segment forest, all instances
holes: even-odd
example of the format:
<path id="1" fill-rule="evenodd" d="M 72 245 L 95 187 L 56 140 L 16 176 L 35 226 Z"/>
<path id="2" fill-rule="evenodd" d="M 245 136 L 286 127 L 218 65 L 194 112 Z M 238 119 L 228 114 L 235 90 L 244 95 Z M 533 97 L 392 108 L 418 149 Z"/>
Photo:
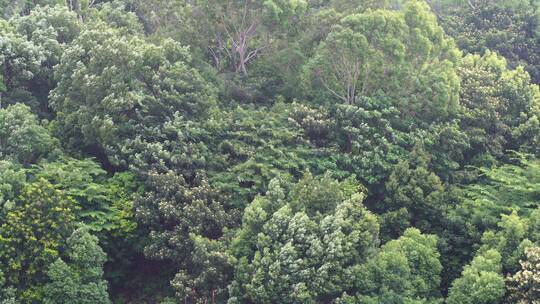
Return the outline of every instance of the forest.
<path id="1" fill-rule="evenodd" d="M 539 304 L 540 295 L 540 0 L 0 0 L 0 304 L 297 304 Z"/>

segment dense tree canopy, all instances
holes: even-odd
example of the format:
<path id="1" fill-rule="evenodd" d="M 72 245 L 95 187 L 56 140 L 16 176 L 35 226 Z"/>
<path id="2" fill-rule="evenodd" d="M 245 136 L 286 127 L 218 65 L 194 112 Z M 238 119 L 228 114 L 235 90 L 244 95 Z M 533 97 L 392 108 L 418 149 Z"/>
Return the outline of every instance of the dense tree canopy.
<path id="1" fill-rule="evenodd" d="M 538 275 L 540 236 L 540 2 L 536 0 L 49 0 L 0 0 L 0 304 L 69 303 L 107 303 L 217 304 L 225 303 L 454 304 L 539 303 Z"/>

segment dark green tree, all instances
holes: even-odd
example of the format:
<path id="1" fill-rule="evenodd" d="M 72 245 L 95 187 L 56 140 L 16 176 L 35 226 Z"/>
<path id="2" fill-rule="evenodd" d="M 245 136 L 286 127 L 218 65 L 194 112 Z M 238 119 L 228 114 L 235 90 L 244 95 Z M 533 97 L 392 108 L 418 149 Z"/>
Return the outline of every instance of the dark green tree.
<path id="1" fill-rule="evenodd" d="M 458 69 L 462 80 L 460 97 L 462 108 L 460 112 L 461 126 L 468 137 L 472 148 L 468 153 L 470 160 L 466 160 L 478 165 L 489 164 L 489 158 L 501 159 L 508 150 L 519 150 L 522 145 L 524 149 L 536 152 L 537 137 L 540 94 L 537 86 L 531 84 L 529 75 L 521 68 L 514 70 L 509 69 L 505 60 L 488 50 L 483 56 L 475 55 L 468 55 L 464 57 L 462 66 Z"/>
<path id="2" fill-rule="evenodd" d="M 214 266 L 225 270 L 229 268 L 227 259 L 223 260 L 215 256 L 214 251 L 221 248 L 218 242 L 223 236 L 224 227 L 231 226 L 233 218 L 231 210 L 225 209 L 223 204 L 219 202 L 220 196 L 210 186 L 204 176 L 196 176 L 190 185 L 180 174 L 170 171 L 165 173 L 150 172 L 145 183 L 145 193 L 135 200 L 136 215 L 142 225 L 146 226 L 149 231 L 149 240 L 144 249 L 146 256 L 151 259 L 166 261 L 174 263 L 174 267 L 166 271 L 173 274 L 177 272 L 175 280 L 171 277 L 172 285 L 179 286 L 177 293 L 180 299 L 196 303 L 203 300 L 221 296 L 226 290 L 227 282 L 227 272 L 220 273 L 221 282 L 209 272 Z M 216 261 L 216 265 L 207 263 Z M 200 265 L 208 265 L 202 269 Z M 209 260 L 204 260 L 205 255 Z"/>
<path id="3" fill-rule="evenodd" d="M 454 37 L 459 47 L 469 53 L 478 53 L 482 54 L 489 50 L 495 51 L 507 59 L 513 69 L 522 64 L 531 75 L 534 82 L 538 83 L 540 75 L 539 39 L 539 7 L 537 1 L 507 0 L 498 1 L 480 0 L 472 0 L 468 1 L 446 1 L 454 4 L 441 15 L 441 24 L 449 35 Z"/>
<path id="4" fill-rule="evenodd" d="M 405 207 L 410 218 L 410 225 L 421 229 L 425 231 L 434 232 L 436 231 L 438 219 L 440 219 L 447 208 L 445 198 L 445 189 L 439 177 L 429 170 L 429 156 L 420 143 L 414 149 L 410 157 L 410 161 L 402 160 L 395 166 L 386 183 L 385 188 L 385 205 L 381 206 L 384 211 L 395 212 Z"/>

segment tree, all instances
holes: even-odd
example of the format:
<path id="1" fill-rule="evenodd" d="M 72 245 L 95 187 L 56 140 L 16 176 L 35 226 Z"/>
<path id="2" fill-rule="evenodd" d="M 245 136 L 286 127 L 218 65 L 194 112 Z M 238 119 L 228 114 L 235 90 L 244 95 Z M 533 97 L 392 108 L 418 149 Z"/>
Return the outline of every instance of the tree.
<path id="1" fill-rule="evenodd" d="M 356 268 L 374 254 L 378 241 L 378 226 L 375 216 L 362 206 L 363 195 L 356 192 L 358 188 L 350 180 L 342 182 L 332 181 L 328 175 L 317 177 L 306 175 L 300 182 L 293 186 L 287 195 L 274 180 L 267 198 L 256 198 L 247 210 L 242 227 L 233 243 L 237 246 L 242 245 L 237 252 L 247 254 L 240 256 L 235 271 L 235 279 L 230 286 L 231 294 L 230 303 L 274 303 L 278 301 L 282 303 L 311 303 L 330 302 L 352 287 L 350 279 Z"/>
<path id="2" fill-rule="evenodd" d="M 218 241 L 223 237 L 224 227 L 230 226 L 233 221 L 233 212 L 227 209 L 220 203 L 218 194 L 210 186 L 204 176 L 196 176 L 190 184 L 180 175 L 172 171 L 164 173 L 150 172 L 145 183 L 146 192 L 135 200 L 136 215 L 140 223 L 146 226 L 149 231 L 149 240 L 144 249 L 147 258 L 172 262 L 176 267 L 167 270 L 177 272 L 172 284 L 180 287 L 177 292 L 180 299 L 196 303 L 203 300 L 221 296 L 225 290 L 227 283 L 227 273 L 221 274 L 223 281 L 210 277 L 206 270 L 199 268 L 201 264 L 211 267 L 218 267 L 227 269 L 227 259 L 221 259 L 213 253 L 214 248 L 220 248 Z M 210 260 L 205 260 L 201 253 L 206 255 Z M 204 264 L 214 261 L 219 264 Z M 182 282 L 188 284 L 178 284 Z"/>
<path id="3" fill-rule="evenodd" d="M 350 104 L 336 104 L 329 107 L 317 107 L 302 105 L 297 106 L 291 116 L 293 122 L 303 130 L 303 136 L 315 149 L 324 151 L 329 155 L 328 159 L 336 163 L 336 168 L 332 168 L 334 172 L 350 172 L 356 174 L 367 186 L 376 185 L 384 180 L 390 173 L 394 164 L 405 157 L 408 146 L 414 139 L 410 136 L 411 130 L 396 123 L 399 117 L 399 110 L 388 97 L 374 98 L 362 97 Z"/>
<path id="4" fill-rule="evenodd" d="M 53 162 L 42 162 L 30 169 L 29 173 L 33 179 L 44 179 L 75 200 L 80 208 L 77 212 L 77 219 L 85 224 L 92 232 L 101 234 L 102 242 L 107 242 L 104 234 L 113 233 L 124 233 L 123 229 L 131 229 L 123 225 L 135 225 L 133 213 L 129 218 L 123 218 L 121 214 L 126 209 L 132 209 L 132 202 L 128 194 L 123 194 L 122 191 L 137 191 L 137 184 L 129 179 L 135 179 L 131 173 L 118 173 L 111 178 L 107 178 L 107 172 L 100 167 L 99 163 L 92 159 L 75 159 L 67 157 L 61 157 Z M 126 203 L 118 201 L 127 199 L 130 206 L 120 206 Z M 128 180 L 122 181 L 122 176 Z M 131 224 L 125 222 L 131 221 Z"/>
<path id="5" fill-rule="evenodd" d="M 417 229 L 409 227 L 399 239 L 390 241 L 381 247 L 379 253 L 365 264 L 359 267 L 354 277 L 354 283 L 357 294 L 343 296 L 337 303 L 438 303 L 440 296 L 437 291 L 440 283 L 440 275 L 442 267 L 439 261 L 440 256 L 437 250 L 437 238 L 433 235 L 424 235 Z"/>
<path id="6" fill-rule="evenodd" d="M 384 211 L 396 211 L 402 208 L 406 208 L 410 216 L 411 226 L 419 228 L 425 231 L 435 232 L 437 220 L 441 218 L 445 209 L 445 189 L 441 181 L 437 175 L 430 171 L 429 166 L 429 156 L 422 145 L 416 145 L 411 154 L 411 160 L 402 160 L 395 166 L 386 183 Z"/>
<path id="7" fill-rule="evenodd" d="M 44 6 L 53 6 L 57 4 L 64 4 L 66 0 L 31 0 L 33 1 L 25 0 L 2 0 L 0 3 L 0 16 L 4 18 L 8 18 L 13 16 L 22 15 L 28 15 L 31 11 L 37 7 Z"/>
<path id="8" fill-rule="evenodd" d="M 135 36 L 121 36 L 118 31 L 99 23 L 85 30 L 66 51 L 55 71 L 55 77 L 58 81 L 58 85 L 51 93 L 51 106 L 57 113 L 58 135 L 72 147 L 80 147 L 101 157 L 106 156 L 107 160 L 115 166 L 124 167 L 130 165 L 129 158 L 145 151 L 131 151 L 129 144 L 133 134 L 137 134 L 147 141 L 154 142 L 164 123 L 173 119 L 176 112 L 190 120 L 203 118 L 214 104 L 214 89 L 194 68 L 190 67 L 190 56 L 186 48 L 171 40 L 164 41 L 159 45 L 150 44 Z"/>
<path id="9" fill-rule="evenodd" d="M 497 250 L 501 255 L 502 260 L 501 264 L 503 268 L 504 273 L 513 273 L 517 271 L 519 266 L 519 261 L 523 256 L 526 249 L 527 248 L 532 246 L 532 242 L 527 239 L 529 230 L 526 220 L 519 217 L 515 211 L 509 215 L 502 215 L 501 220 L 498 224 L 499 231 L 486 231 L 482 237 L 482 245 L 478 251 L 481 252 L 491 249 Z"/>
<path id="10" fill-rule="evenodd" d="M 50 91 L 54 88 L 56 84 L 53 77 L 53 67 L 60 62 L 60 58 L 69 44 L 79 35 L 82 25 L 76 14 L 68 10 L 64 5 L 38 7 L 31 11 L 29 15 L 14 17 L 10 19 L 14 32 L 20 35 L 39 50 L 43 57 L 39 67 L 23 88 L 16 88 L 9 98 L 13 102 L 22 102 L 31 105 L 34 112 L 43 117 L 51 118 L 52 114 L 48 104 L 48 96 Z"/>
<path id="11" fill-rule="evenodd" d="M 346 13 L 361 11 L 365 11 L 369 9 L 379 9 L 388 8 L 389 2 L 391 1 L 385 0 L 380 1 L 374 0 L 330 0 L 328 6 L 337 10 L 338 11 L 342 11 Z"/>
<path id="12" fill-rule="evenodd" d="M 15 287 L 21 294 L 21 298 L 27 301 L 41 301 L 41 287 L 45 280 L 45 272 L 48 265 L 58 258 L 65 239 L 72 233 L 75 219 L 76 203 L 45 180 L 41 179 L 26 185 L 12 207 L 7 212 L 0 227 L 0 262 L 5 273 L 7 283 Z"/>
<path id="13" fill-rule="evenodd" d="M 2 208 L 6 208 L 6 205 L 12 204 L 14 199 L 19 195 L 20 191 L 24 186 L 26 182 L 26 172 L 21 167 L 18 163 L 12 161 L 6 160 L 0 160 L 0 205 Z M 0 211 L 0 214 L 3 214 L 3 211 Z"/>
<path id="14" fill-rule="evenodd" d="M 471 149 L 467 154 L 472 156 L 470 161 L 482 164 L 483 159 L 491 157 L 500 160 L 508 150 L 517 150 L 521 147 L 526 150 L 535 151 L 535 138 L 540 100 L 540 93 L 537 86 L 531 84 L 529 75 L 521 68 L 513 70 L 509 69 L 506 60 L 492 52 L 486 51 L 485 55 L 468 55 L 464 57 L 462 65 L 459 69 L 459 74 L 462 80 L 460 98 L 462 108 L 460 112 L 461 127 L 467 135 L 471 144 Z"/>
<path id="15" fill-rule="evenodd" d="M 93 236 L 89 233 L 88 229 L 83 227 L 76 230 L 73 233 L 67 240 L 67 254 L 69 258 L 68 263 L 60 258 L 51 264 L 47 272 L 50 282 L 46 284 L 44 303 L 51 304 L 63 303 L 84 304 L 96 303 L 97 304 L 106 304 L 111 303 L 107 293 L 107 282 L 102 279 L 103 275 L 103 265 L 106 260 L 106 255 L 99 246 L 97 237 Z"/>
<path id="16" fill-rule="evenodd" d="M 536 243 L 538 227 L 535 219 L 536 209 L 537 178 L 536 160 L 523 155 L 515 159 L 516 163 L 503 165 L 499 167 L 485 168 L 472 172 L 478 177 L 474 183 L 448 189 L 448 202 L 455 202 L 454 206 L 447 210 L 444 217 L 440 222 L 444 222 L 443 238 L 446 248 L 444 256 L 448 258 L 444 265 L 450 269 L 455 269 L 464 263 L 473 258 L 475 249 L 484 244 L 490 244 L 486 249 L 497 249 L 503 257 L 502 262 L 505 271 L 515 270 L 529 240 Z M 455 275 L 447 271 L 450 279 Z"/>
<path id="17" fill-rule="evenodd" d="M 15 291 L 13 288 L 4 286 L 5 284 L 5 279 L 3 274 L 0 270 L 0 303 L 5 304 L 16 304 L 17 302 L 15 298 Z"/>
<path id="18" fill-rule="evenodd" d="M 485 231 L 492 230 L 496 228 L 502 214 L 510 214 L 516 210 L 520 216 L 528 217 L 536 208 L 537 190 L 539 188 L 538 161 L 526 155 L 518 155 L 516 159 L 517 163 L 502 165 L 498 167 L 488 168 L 480 168 L 479 174 L 483 178 L 476 183 L 465 186 L 460 190 L 460 204 L 452 211 L 450 216 L 468 227 L 469 234 L 472 239 L 479 240 L 479 236 Z"/>
<path id="19" fill-rule="evenodd" d="M 222 191 L 230 195 L 228 202 L 237 206 L 242 209 L 252 201 L 256 195 L 266 191 L 271 180 L 279 176 L 283 179 L 292 179 L 301 176 L 307 170 L 320 174 L 332 169 L 336 177 L 343 177 L 330 159 L 330 153 L 326 153 L 312 147 L 302 135 L 302 130 L 291 125 L 290 116 L 295 106 L 278 101 L 272 107 L 252 106 L 237 107 L 229 111 L 220 111 L 219 117 L 215 117 L 211 126 L 205 128 L 213 132 L 206 137 L 198 140 L 205 143 L 210 151 L 206 156 L 210 182 Z"/>
<path id="20" fill-rule="evenodd" d="M 36 75 L 39 71 L 41 64 L 45 58 L 42 50 L 37 46 L 28 40 L 22 35 L 14 31 L 11 25 L 0 19 L 0 32 L 2 36 L 0 42 L 0 109 L 4 107 L 7 102 L 14 103 L 12 96 L 22 91 L 24 93 L 29 86 L 30 82 Z"/>
<path id="21" fill-rule="evenodd" d="M 475 257 L 470 264 L 465 266 L 461 277 L 454 281 L 451 288 L 446 302 L 449 304 L 496 304 L 501 302 L 505 293 L 504 277 L 501 274 L 501 255 L 495 250 L 489 250 Z"/>
<path id="22" fill-rule="evenodd" d="M 216 68 L 220 70 L 224 67 L 229 67 L 236 73 L 247 74 L 249 64 L 265 50 L 273 45 L 276 36 L 281 35 L 294 20 L 302 15 L 308 5 L 305 0 L 274 0 L 270 1 L 256 0 L 230 0 L 226 1 L 206 0 L 195 1 L 191 10 L 196 32 L 203 35 L 203 44 L 201 48 L 209 57 Z"/>
<path id="23" fill-rule="evenodd" d="M 84 15 L 84 18 L 91 22 L 103 22 L 110 27 L 118 30 L 123 35 L 135 35 L 143 33 L 143 28 L 136 14 L 132 12 L 127 8 L 131 1 L 124 1 L 92 0 L 91 2 L 83 1 L 80 14 Z"/>
<path id="24" fill-rule="evenodd" d="M 26 106 L 22 104 L 14 104 L 5 109 L 0 109 L 0 153 L 2 156 L 19 162 L 26 166 L 36 161 L 40 158 L 44 158 L 58 147 L 58 143 L 56 139 L 51 136 L 46 128 L 39 124 L 35 115 L 31 113 L 30 109 Z"/>
<path id="25" fill-rule="evenodd" d="M 432 120 L 444 118 L 458 110 L 459 79 L 456 74 L 456 68 L 459 58 L 459 52 L 455 47 L 451 39 L 446 38 L 442 29 L 437 24 L 435 16 L 431 14 L 427 5 L 417 1 L 412 1 L 401 11 L 394 12 L 381 10 L 347 16 L 336 26 L 319 46 L 314 56 L 306 66 L 306 78 L 314 93 L 323 97 L 325 102 L 332 100 L 350 104 L 363 96 L 373 97 L 379 95 L 387 96 L 399 100 L 400 110 L 405 117 Z"/>
<path id="26" fill-rule="evenodd" d="M 447 33 L 454 38 L 461 49 L 469 53 L 476 53 L 483 54 L 488 50 L 495 51 L 508 60 L 511 67 L 524 66 L 526 71 L 530 73 L 534 83 L 538 84 L 540 73 L 539 67 L 540 59 L 538 52 L 540 46 L 538 38 L 538 19 L 539 9 L 537 1 L 506 0 L 494 2 L 486 0 L 472 0 L 459 3 L 454 1 L 454 5 L 442 14 L 440 20 Z"/>
<path id="27" fill-rule="evenodd" d="M 526 259 L 520 261 L 521 269 L 513 275 L 507 277 L 507 284 L 509 291 L 509 303 L 537 303 L 540 299 L 540 282 L 539 278 L 540 254 L 540 248 L 536 247 L 531 247 L 525 250 Z"/>

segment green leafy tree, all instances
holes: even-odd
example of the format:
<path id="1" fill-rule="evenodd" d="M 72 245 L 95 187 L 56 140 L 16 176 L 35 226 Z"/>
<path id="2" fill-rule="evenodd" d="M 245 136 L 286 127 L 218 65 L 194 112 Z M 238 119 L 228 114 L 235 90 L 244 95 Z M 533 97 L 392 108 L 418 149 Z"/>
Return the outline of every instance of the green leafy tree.
<path id="1" fill-rule="evenodd" d="M 58 145 L 57 140 L 51 136 L 47 129 L 39 123 L 36 116 L 32 113 L 28 107 L 22 104 L 17 104 L 9 106 L 5 109 L 0 109 L 0 156 L 17 161 L 24 165 L 28 165 L 41 158 L 45 157 L 56 149 Z"/>
<path id="2" fill-rule="evenodd" d="M 67 240 L 67 255 L 69 258 L 67 262 L 60 258 L 51 264 L 47 273 L 50 281 L 44 288 L 45 297 L 43 303 L 52 304 L 64 303 L 83 304 L 88 304 L 92 303 L 101 304 L 106 304 L 111 303 L 107 291 L 107 282 L 102 279 L 103 275 L 103 265 L 106 260 L 106 255 L 99 246 L 97 237 L 91 235 L 87 228 L 78 228 Z"/>
<path id="3" fill-rule="evenodd" d="M 75 200 L 80 208 L 77 213 L 78 220 L 86 224 L 93 232 L 102 233 L 121 234 L 132 231 L 135 224 L 132 210 L 132 200 L 129 194 L 122 192 L 137 192 L 137 186 L 132 173 L 118 173 L 110 179 L 106 173 L 94 159 L 75 159 L 67 157 L 62 157 L 54 162 L 42 162 L 28 170 L 33 179 L 45 179 Z"/>
<path id="4" fill-rule="evenodd" d="M 438 25 L 435 17 L 425 3 L 411 1 L 403 10 L 394 12 L 385 10 L 370 11 L 345 17 L 333 29 L 319 46 L 315 54 L 306 67 L 306 78 L 311 85 L 312 92 L 329 101 L 334 100 L 344 103 L 352 104 L 360 97 L 382 95 L 397 99 L 400 103 L 399 111 L 407 117 L 431 120 L 443 118 L 458 111 L 459 79 L 456 74 L 456 67 L 459 60 L 459 52 L 455 47 L 451 39 L 446 38 L 442 29 Z"/>
<path id="5" fill-rule="evenodd" d="M 468 136 L 471 144 L 472 161 L 479 164 L 486 163 L 483 159 L 491 157 L 499 159 L 509 150 L 518 150 L 524 145 L 535 151 L 535 139 L 538 117 L 538 107 L 540 103 L 540 94 L 537 86 L 531 84 L 528 74 L 521 68 L 514 70 L 509 69 L 505 60 L 494 53 L 487 51 L 483 56 L 475 55 L 468 55 L 464 57 L 462 66 L 458 69 L 462 80 L 460 98 L 462 106 L 460 113 L 461 124 L 463 129 Z"/>
<path id="6" fill-rule="evenodd" d="M 17 303 L 15 297 L 15 290 L 11 287 L 9 287 L 5 286 L 5 279 L 3 274 L 0 270 L 0 303 L 5 304 L 15 304 Z"/>
<path id="7" fill-rule="evenodd" d="M 460 192 L 461 199 L 461 203 L 452 211 L 450 216 L 455 220 L 460 221 L 462 225 L 468 226 L 469 235 L 474 239 L 478 240 L 480 235 L 485 231 L 495 229 L 500 219 L 500 214 L 510 214 L 513 210 L 517 210 L 518 214 L 527 217 L 536 209 L 537 195 L 539 187 L 539 183 L 538 168 L 539 164 L 537 160 L 525 155 L 518 155 L 517 164 L 508 164 L 492 168 L 481 168 L 479 173 L 482 174 L 482 179 L 476 183 L 465 186 Z"/>
<path id="8" fill-rule="evenodd" d="M 62 157 L 53 162 L 42 162 L 28 170 L 29 180 L 44 179 L 75 200 L 80 208 L 76 212 L 77 221 L 84 223 L 92 233 L 99 237 L 101 245 L 108 255 L 108 262 L 106 266 L 106 277 L 109 281 L 112 289 L 117 290 L 122 286 L 126 288 L 138 282 L 143 274 L 136 271 L 135 260 L 143 258 L 142 245 L 145 232 L 137 225 L 133 201 L 135 193 L 141 193 L 141 184 L 133 172 L 119 172 L 110 177 L 94 159 L 75 159 L 67 157 Z"/>
<path id="9" fill-rule="evenodd" d="M 226 301 L 227 297 L 227 293 L 225 289 L 225 282 L 231 282 L 234 262 L 234 258 L 227 252 L 226 242 L 222 239 L 216 240 L 194 234 L 189 234 L 189 240 L 193 246 L 191 255 L 191 260 L 189 269 L 180 269 L 171 281 L 171 285 L 176 292 L 176 298 L 187 303 L 221 303 Z"/>
<path id="10" fill-rule="evenodd" d="M 532 242 L 527 239 L 529 228 L 526 220 L 519 217 L 515 211 L 509 215 L 502 215 L 501 221 L 498 224 L 498 231 L 488 231 L 483 234 L 482 239 L 482 245 L 479 250 L 482 252 L 490 249 L 494 249 L 501 253 L 503 270 L 506 273 L 513 273 L 517 271 L 519 266 L 519 261 L 522 257 L 526 248 L 532 246 Z"/>
<path id="11" fill-rule="evenodd" d="M 243 208 L 258 194 L 266 190 L 271 180 L 279 176 L 286 180 L 301 176 L 307 169 L 317 173 L 321 173 L 332 169 L 336 176 L 340 176 L 339 170 L 330 158 L 330 153 L 325 153 L 313 148 L 302 135 L 302 131 L 288 120 L 294 107 L 278 101 L 271 107 L 262 107 L 244 106 L 221 112 L 212 120 L 215 126 L 205 141 L 210 151 L 209 155 L 205 156 L 208 160 L 209 176 L 211 183 L 230 196 L 230 202 Z"/>
<path id="12" fill-rule="evenodd" d="M 538 224 L 536 223 L 537 181 L 537 160 L 523 155 L 516 159 L 517 164 L 508 164 L 497 167 L 480 169 L 480 179 L 459 189 L 452 187 L 448 192 L 448 202 L 455 202 L 454 207 L 448 210 L 440 221 L 446 227 L 442 237 L 446 248 L 444 249 L 445 265 L 449 269 L 448 276 L 444 281 L 449 283 L 456 274 L 451 271 L 464 264 L 474 256 L 474 251 L 485 241 L 492 246 L 486 249 L 497 249 L 503 257 L 503 263 L 505 271 L 515 270 L 521 257 L 528 239 L 533 242 L 537 241 Z"/>
<path id="13" fill-rule="evenodd" d="M 6 18 L 7 18 L 19 15 L 27 15 L 31 13 L 35 8 L 42 6 L 53 6 L 57 4 L 65 4 L 65 0 L 2 0 L 0 3 L 0 16 Z"/>
<path id="14" fill-rule="evenodd" d="M 53 67 L 60 62 L 61 57 L 67 47 L 80 33 L 82 25 L 76 14 L 70 11 L 64 6 L 53 6 L 39 7 L 31 11 L 29 15 L 17 17 L 10 19 L 14 32 L 23 37 L 30 43 L 39 49 L 43 57 L 38 70 L 34 73 L 32 79 L 28 81 L 24 87 L 24 91 L 18 87 L 9 99 L 14 102 L 23 102 L 32 106 L 33 110 L 41 116 L 50 118 L 52 114 L 48 104 L 48 97 L 49 93 L 56 85 L 53 75 Z"/>
<path id="15" fill-rule="evenodd" d="M 18 289 L 23 301 L 41 301 L 41 287 L 45 280 L 45 272 L 48 265 L 58 258 L 64 241 L 71 233 L 73 229 L 75 218 L 76 203 L 59 190 L 45 180 L 41 179 L 26 185 L 12 207 L 7 212 L 0 227 L 0 261 L 5 274 L 7 283 Z"/>
<path id="16" fill-rule="evenodd" d="M 102 1 L 94 0 L 85 0 L 81 9 L 83 16 L 91 22 L 101 21 L 105 23 L 110 27 L 119 30 L 124 35 L 142 34 L 143 30 L 142 26 L 136 14 L 128 10 L 128 5 L 133 1 L 110 1 L 106 0 Z"/>
<path id="17" fill-rule="evenodd" d="M 41 64 L 45 60 L 45 56 L 40 48 L 20 34 L 14 31 L 13 27 L 3 20 L 0 20 L 0 32 L 2 37 L 0 41 L 0 108 L 4 108 L 6 104 L 16 102 L 17 94 L 27 92 L 32 80 L 39 72 Z M 28 95 L 22 97 L 28 97 Z"/>
<path id="18" fill-rule="evenodd" d="M 121 35 L 117 30 L 107 27 L 102 22 L 84 31 L 66 51 L 55 71 L 55 77 L 58 81 L 58 85 L 51 93 L 51 105 L 57 113 L 57 127 L 59 136 L 72 147 L 80 147 L 99 155 L 105 155 L 113 165 L 127 167 L 130 159 L 142 151 L 132 151 L 131 140 L 135 133 L 146 141 L 155 142 L 155 138 L 164 123 L 173 119 L 175 113 L 190 119 L 203 117 L 214 104 L 214 89 L 194 68 L 190 67 L 190 56 L 186 48 L 171 40 L 167 40 L 158 45 L 150 44 L 135 36 Z"/>
<path id="19" fill-rule="evenodd" d="M 363 195 L 355 192 L 359 189 L 348 181 L 341 183 L 333 181 L 328 175 L 314 178 L 307 174 L 298 184 L 293 186 L 287 196 L 274 181 L 268 198 L 258 198 L 253 201 L 253 206 L 248 209 L 241 229 L 234 244 L 246 246 L 240 252 L 251 249 L 251 254 L 240 257 L 235 272 L 235 279 L 231 285 L 231 297 L 228 303 L 274 303 L 278 301 L 282 303 L 315 303 L 332 301 L 352 287 L 350 279 L 358 265 L 374 254 L 378 241 L 378 224 L 375 216 L 362 206 Z M 272 210 L 276 210 L 273 214 L 269 214 Z"/>
<path id="20" fill-rule="evenodd" d="M 438 176 L 443 183 L 456 184 L 471 180 L 470 173 L 467 169 L 469 164 L 468 153 L 471 148 L 470 138 L 467 133 L 463 131 L 459 120 L 455 119 L 448 122 L 432 124 L 428 128 L 417 129 L 413 137 L 415 143 L 422 143 L 425 151 L 429 158 L 428 166 L 430 170 Z"/>
<path id="21" fill-rule="evenodd" d="M 194 1 L 191 12 L 187 17 L 191 17 L 200 47 L 218 70 L 225 68 L 246 75 L 248 71 L 248 65 L 264 51 L 272 47 L 276 37 L 283 34 L 296 18 L 302 15 L 307 6 L 306 1 L 302 0 L 273 0 L 269 1 L 257 0 L 230 0 L 226 1 L 206 0 Z"/>
<path id="22" fill-rule="evenodd" d="M 6 204 L 12 204 L 14 199 L 17 197 L 21 190 L 24 186 L 26 182 L 26 172 L 21 167 L 18 163 L 12 161 L 6 160 L 0 160 L 0 205 L 3 208 L 7 207 Z M 1 214 L 4 211 L 0 211 Z"/>
<path id="23" fill-rule="evenodd" d="M 438 291 L 442 267 L 439 261 L 440 256 L 437 250 L 437 237 L 433 235 L 424 235 L 417 229 L 409 227 L 399 239 L 391 241 L 382 246 L 379 253 L 367 263 L 359 268 L 354 277 L 356 294 L 345 295 L 336 303 L 440 303 L 440 295 Z"/>
<path id="24" fill-rule="evenodd" d="M 348 13 L 358 11 L 364 11 L 370 9 L 377 9 L 388 8 L 389 2 L 391 1 L 385 0 L 380 1 L 372 0 L 330 0 L 327 6 L 337 10 L 338 11 L 342 11 Z"/>
<path id="25" fill-rule="evenodd" d="M 461 277 L 455 280 L 450 289 L 446 303 L 451 304 L 478 304 L 485 303 L 494 304 L 501 303 L 505 294 L 505 285 L 504 278 L 501 274 L 501 255 L 495 250 L 489 250 L 475 257 L 470 264 L 465 266 Z"/>
<path id="26" fill-rule="evenodd" d="M 336 163 L 336 168 L 327 168 L 337 172 L 351 172 L 355 174 L 368 185 L 376 185 L 384 180 L 390 173 L 394 164 L 404 157 L 409 144 L 414 139 L 405 131 L 408 129 L 395 123 L 399 116 L 399 109 L 394 106 L 389 98 L 372 98 L 362 97 L 350 104 L 339 104 L 333 105 L 329 108 L 298 105 L 291 114 L 292 122 L 302 129 L 303 135 L 315 149 L 324 151 L 329 155 L 328 160 Z M 339 173 L 343 176 L 347 174 Z"/>

